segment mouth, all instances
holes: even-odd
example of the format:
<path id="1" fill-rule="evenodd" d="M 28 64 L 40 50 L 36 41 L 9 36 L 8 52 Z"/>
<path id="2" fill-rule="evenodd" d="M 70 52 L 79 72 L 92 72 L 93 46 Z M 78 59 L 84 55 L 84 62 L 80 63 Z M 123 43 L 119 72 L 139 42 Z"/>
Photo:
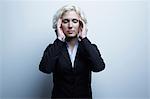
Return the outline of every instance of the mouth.
<path id="1" fill-rule="evenodd" d="M 68 32 L 68 34 L 73 34 L 75 32 L 71 30 L 66 32 Z"/>
<path id="2" fill-rule="evenodd" d="M 74 34 L 72 32 L 68 32 L 68 34 Z"/>

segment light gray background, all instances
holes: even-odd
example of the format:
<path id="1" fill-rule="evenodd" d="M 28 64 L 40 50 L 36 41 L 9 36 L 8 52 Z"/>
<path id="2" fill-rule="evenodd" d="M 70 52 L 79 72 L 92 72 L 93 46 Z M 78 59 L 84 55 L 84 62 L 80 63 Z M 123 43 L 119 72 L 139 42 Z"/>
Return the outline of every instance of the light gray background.
<path id="1" fill-rule="evenodd" d="M 39 1 L 32 0 L 26 1 L 7 0 L 3 1 L 0 1 L 0 90 L 0 99 L 41 99 L 50 97 L 53 84 L 52 83 L 52 75 L 48 75 L 43 73 L 38 70 L 38 66 L 42 56 L 45 49 L 49 43 L 53 43 L 56 37 L 54 32 L 52 28 L 52 18 L 55 13 L 57 9 L 66 4 L 71 3 L 76 4 L 81 7 L 85 13 L 87 17 L 88 21 L 88 38 L 92 41 L 90 42 L 96 43 L 100 50 L 103 58 L 106 64 L 106 68 L 104 71 L 97 73 L 93 73 L 92 78 L 92 85 L 93 95 L 94 99 L 149 99 L 149 89 L 150 89 L 148 81 L 150 81 L 149 72 L 150 53 L 148 50 L 150 46 L 149 34 L 150 28 L 150 21 L 148 16 L 150 13 L 150 5 L 149 1 L 143 0 L 113 0 L 77 1 L 67 1 L 59 0 L 55 1 L 43 0 L 37 0 Z"/>

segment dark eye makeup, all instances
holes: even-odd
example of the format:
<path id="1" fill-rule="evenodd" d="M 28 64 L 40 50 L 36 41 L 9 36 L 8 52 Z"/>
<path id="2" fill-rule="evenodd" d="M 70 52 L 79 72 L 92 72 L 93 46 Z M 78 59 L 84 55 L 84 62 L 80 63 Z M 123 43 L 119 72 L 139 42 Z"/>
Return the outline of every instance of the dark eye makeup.
<path id="1" fill-rule="evenodd" d="M 74 23 L 77 23 L 79 21 L 76 19 L 72 19 L 73 24 Z"/>
<path id="2" fill-rule="evenodd" d="M 77 19 L 72 19 L 71 21 L 74 23 L 78 23 L 80 21 Z M 63 23 L 67 23 L 71 20 L 67 19 L 63 19 L 62 21 Z"/>
<path id="3" fill-rule="evenodd" d="M 64 23 L 68 23 L 69 21 L 69 19 L 63 19 L 62 22 Z"/>

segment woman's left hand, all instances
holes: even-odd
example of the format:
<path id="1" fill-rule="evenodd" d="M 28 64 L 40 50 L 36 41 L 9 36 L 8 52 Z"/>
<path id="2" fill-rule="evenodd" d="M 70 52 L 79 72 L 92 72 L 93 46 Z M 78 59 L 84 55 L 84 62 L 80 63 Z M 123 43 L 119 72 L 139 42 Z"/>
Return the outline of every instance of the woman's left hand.
<path id="1" fill-rule="evenodd" d="M 87 31 L 88 31 L 87 27 L 85 23 L 82 19 L 78 20 L 80 21 L 80 25 L 78 37 L 81 39 L 85 38 L 87 35 Z"/>

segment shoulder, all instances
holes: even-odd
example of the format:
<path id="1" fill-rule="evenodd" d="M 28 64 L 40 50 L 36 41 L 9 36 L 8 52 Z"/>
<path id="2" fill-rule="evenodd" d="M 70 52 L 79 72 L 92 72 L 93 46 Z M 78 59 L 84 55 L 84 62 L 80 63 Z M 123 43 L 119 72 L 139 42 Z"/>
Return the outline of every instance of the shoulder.
<path id="1" fill-rule="evenodd" d="M 48 46 L 46 47 L 44 52 L 48 52 L 51 47 L 53 44 L 48 44 L 50 45 L 46 45 Z"/>
<path id="2" fill-rule="evenodd" d="M 91 44 L 92 46 L 97 47 L 97 45 L 95 44 Z"/>

